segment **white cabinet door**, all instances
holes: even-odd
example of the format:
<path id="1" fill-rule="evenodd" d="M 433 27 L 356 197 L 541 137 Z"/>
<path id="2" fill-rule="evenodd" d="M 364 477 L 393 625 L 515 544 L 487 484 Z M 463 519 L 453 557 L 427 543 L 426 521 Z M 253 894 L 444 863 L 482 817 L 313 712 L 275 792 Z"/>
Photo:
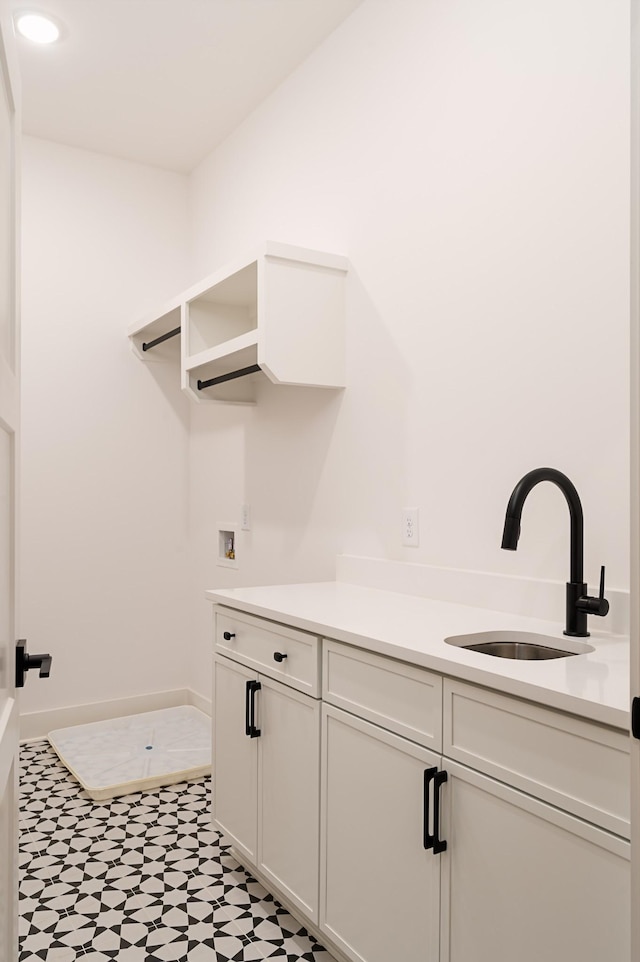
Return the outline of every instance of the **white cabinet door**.
<path id="1" fill-rule="evenodd" d="M 441 758 L 425 748 L 326 704 L 322 709 L 321 844 L 320 926 L 349 957 L 360 962 L 437 962 L 439 956 L 440 856 L 424 848 L 425 771 L 437 766 Z"/>
<path id="2" fill-rule="evenodd" d="M 261 689 L 258 695 L 258 715 L 261 734 L 258 740 L 258 867 L 308 918 L 317 923 L 318 911 L 320 706 L 321 702 L 260 675 Z"/>
<path id="3" fill-rule="evenodd" d="M 250 694 L 247 690 L 247 682 L 257 681 L 257 673 L 219 656 L 214 656 L 213 715 L 213 738 L 212 743 L 213 775 L 212 786 L 214 825 L 227 837 L 241 855 L 255 865 L 257 858 L 257 743 L 259 739 L 247 736 L 247 712 Z"/>
<path id="4" fill-rule="evenodd" d="M 443 793 L 443 830 L 449 845 L 442 857 L 442 962 L 540 962 L 543 958 L 552 962 L 628 962 L 630 955 L 630 845 L 625 840 L 461 765 L 445 760 L 449 780 Z"/>
<path id="5" fill-rule="evenodd" d="M 15 645 L 17 633 L 15 612 L 17 568 L 16 564 L 17 526 L 16 494 L 18 487 L 19 439 L 19 323 L 18 300 L 19 282 L 17 248 L 19 209 L 17 190 L 17 140 L 19 133 L 17 102 L 17 74 L 9 5 L 0 0 L 0 49 L 0 962 L 13 962 L 18 958 L 17 919 L 17 790 L 18 713 L 15 689 Z"/>
<path id="6" fill-rule="evenodd" d="M 318 917 L 319 798 L 320 702 L 217 654 L 214 658 L 213 727 L 213 821 L 248 865 L 258 868 L 313 922 Z"/>

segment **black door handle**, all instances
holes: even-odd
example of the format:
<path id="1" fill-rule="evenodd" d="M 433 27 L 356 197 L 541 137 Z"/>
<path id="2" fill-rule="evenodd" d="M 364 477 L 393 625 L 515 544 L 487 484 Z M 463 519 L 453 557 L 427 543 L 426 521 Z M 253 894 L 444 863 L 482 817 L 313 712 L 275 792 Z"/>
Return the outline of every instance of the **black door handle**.
<path id="1" fill-rule="evenodd" d="M 273 655 L 274 660 L 279 663 L 281 663 L 284 659 L 288 658 L 286 653 L 282 653 L 278 651 L 275 651 Z"/>
<path id="2" fill-rule="evenodd" d="M 29 655 L 26 650 L 26 639 L 19 639 L 16 644 L 15 681 L 15 686 L 20 688 L 25 686 L 25 673 L 31 669 L 39 669 L 39 678 L 49 678 L 51 669 L 52 657 L 50 654 L 43 654 Z"/>
<path id="3" fill-rule="evenodd" d="M 440 786 L 447 781 L 447 771 L 440 771 L 435 767 L 424 771 L 423 796 L 423 845 L 426 850 L 432 849 L 434 854 L 438 854 L 446 850 L 447 842 L 439 838 L 440 828 Z M 433 833 L 429 833 L 430 785 L 432 781 L 434 785 L 433 820 Z"/>
<path id="4" fill-rule="evenodd" d="M 231 633 L 227 631 L 223 631 L 223 639 L 227 641 L 232 640 L 230 639 L 235 638 L 235 633 Z"/>
<path id="5" fill-rule="evenodd" d="M 632 701 L 631 712 L 631 731 L 634 738 L 640 739 L 640 697 L 635 696 Z"/>
<path id="6" fill-rule="evenodd" d="M 245 706 L 245 733 L 247 737 L 254 738 L 260 736 L 261 732 L 255 725 L 255 692 L 260 690 L 262 686 L 260 682 L 253 680 L 246 681 Z"/>

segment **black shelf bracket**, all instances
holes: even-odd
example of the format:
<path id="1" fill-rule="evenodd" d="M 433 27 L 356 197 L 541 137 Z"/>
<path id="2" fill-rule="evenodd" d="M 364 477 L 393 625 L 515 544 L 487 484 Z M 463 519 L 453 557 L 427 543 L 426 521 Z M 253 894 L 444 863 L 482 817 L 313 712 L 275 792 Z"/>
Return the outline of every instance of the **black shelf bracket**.
<path id="1" fill-rule="evenodd" d="M 206 380 L 202 380 L 198 379 L 197 385 L 199 391 L 218 384 L 255 373 L 260 372 L 262 368 L 257 364 L 253 365 Z"/>
<path id="2" fill-rule="evenodd" d="M 177 335 L 182 331 L 180 326 L 148 342 L 143 342 L 142 347 L 143 352 L 144 352 Z"/>

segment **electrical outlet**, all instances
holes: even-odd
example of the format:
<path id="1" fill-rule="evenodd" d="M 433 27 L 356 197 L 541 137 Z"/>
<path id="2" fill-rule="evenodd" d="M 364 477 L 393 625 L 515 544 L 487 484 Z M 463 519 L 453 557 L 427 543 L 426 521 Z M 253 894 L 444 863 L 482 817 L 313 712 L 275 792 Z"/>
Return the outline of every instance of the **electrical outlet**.
<path id="1" fill-rule="evenodd" d="M 251 523 L 251 519 L 250 504 L 243 504 L 241 507 L 241 529 L 246 531 L 250 530 Z"/>
<path id="2" fill-rule="evenodd" d="M 402 512 L 402 543 L 404 546 L 419 547 L 419 508 L 405 508 Z"/>

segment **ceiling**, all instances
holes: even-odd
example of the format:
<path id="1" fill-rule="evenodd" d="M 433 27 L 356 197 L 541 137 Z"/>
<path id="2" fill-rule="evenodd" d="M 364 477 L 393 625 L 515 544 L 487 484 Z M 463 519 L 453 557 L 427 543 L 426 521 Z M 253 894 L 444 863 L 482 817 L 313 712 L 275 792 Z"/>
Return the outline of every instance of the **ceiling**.
<path id="1" fill-rule="evenodd" d="M 26 134 L 130 160 L 189 173 L 218 144 L 306 58 L 359 4 L 362 0 L 36 0 L 13 0 L 11 8 L 49 13 L 63 26 L 63 39 L 47 48 L 17 37 L 22 89 L 23 130 Z"/>

